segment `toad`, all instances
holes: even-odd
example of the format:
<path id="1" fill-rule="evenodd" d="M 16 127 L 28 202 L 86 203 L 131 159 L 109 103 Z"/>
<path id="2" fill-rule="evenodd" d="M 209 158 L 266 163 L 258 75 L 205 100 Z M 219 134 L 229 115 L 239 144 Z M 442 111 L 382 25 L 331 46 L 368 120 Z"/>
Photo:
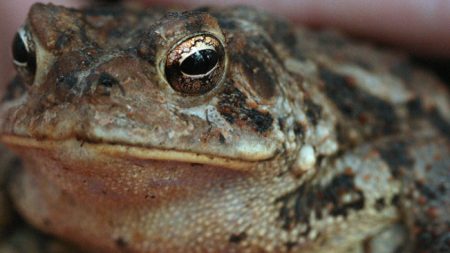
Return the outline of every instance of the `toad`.
<path id="1" fill-rule="evenodd" d="M 0 107 L 0 140 L 15 156 L 2 151 L 2 212 L 9 213 L 10 203 L 35 230 L 24 229 L 24 225 L 0 225 L 9 229 L 1 238 L 2 248 L 18 250 L 21 230 L 34 235 L 23 241 L 37 244 L 37 249 L 45 252 L 74 250 L 55 243 L 54 237 L 78 245 L 83 251 L 104 252 L 371 252 L 444 252 L 449 247 L 450 117 L 449 93 L 444 84 L 435 77 L 412 65 L 406 56 L 353 39 L 331 30 L 316 30 L 295 26 L 277 17 L 248 7 L 202 8 L 189 11 L 173 11 L 155 8 L 145 9 L 124 5 L 93 7 L 77 10 L 49 4 L 34 4 L 14 40 L 13 51 L 17 76 L 9 85 Z"/>

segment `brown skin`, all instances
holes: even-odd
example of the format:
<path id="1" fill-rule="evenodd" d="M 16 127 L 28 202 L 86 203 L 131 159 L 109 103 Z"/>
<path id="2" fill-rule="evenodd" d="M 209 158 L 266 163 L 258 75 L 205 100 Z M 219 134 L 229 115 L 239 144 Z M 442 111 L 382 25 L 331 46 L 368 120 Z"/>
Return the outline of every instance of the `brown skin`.
<path id="1" fill-rule="evenodd" d="M 335 4 L 325 1 L 304 0 L 300 1 L 281 0 L 277 1 L 263 0 L 251 0 L 247 1 L 233 0 L 225 4 L 239 4 L 243 3 L 261 7 L 286 16 L 291 19 L 304 23 L 323 26 L 332 25 L 358 35 L 371 38 L 407 49 L 415 55 L 425 55 L 440 58 L 450 58 L 450 35 L 448 28 L 450 21 L 450 3 L 446 0 L 412 1 L 407 0 L 397 1 L 384 0 L 380 1 L 358 0 L 342 1 Z M 0 6 L 0 31 L 2 35 L 0 39 L 0 86 L 4 86 L 14 75 L 13 69 L 10 63 L 10 42 L 16 31 L 23 21 L 30 6 L 36 0 L 19 0 L 15 1 L 1 1 Z M 181 4 L 189 7 L 212 4 L 221 4 L 216 1 L 206 0 L 141 0 L 149 4 L 162 4 L 166 5 Z M 78 5 L 84 1 L 68 0 L 52 0 L 54 4 L 73 5 Z"/>
<path id="2" fill-rule="evenodd" d="M 36 75 L 22 64 L 18 72 L 26 81 L 34 78 L 27 95 L 15 101 L 15 92 L 10 92 L 0 110 L 1 141 L 21 155 L 26 169 L 10 182 L 12 197 L 29 222 L 42 229 L 101 252 L 203 252 L 209 249 L 214 252 L 262 252 L 345 252 L 388 227 L 401 218 L 406 231 L 394 234 L 410 237 L 411 242 L 400 239 L 423 253 L 431 245 L 437 245 L 432 252 L 442 252 L 447 233 L 449 197 L 444 191 L 449 178 L 444 177 L 450 163 L 448 152 L 449 112 L 448 93 L 439 82 L 415 69 L 403 58 L 390 51 L 385 53 L 351 41 L 331 32 L 309 32 L 248 8 L 212 9 L 207 12 L 178 13 L 165 16 L 155 8 L 145 14 L 102 9 L 77 12 L 54 6 L 35 5 L 30 12 L 27 23 L 32 35 L 37 57 Z M 217 67 L 200 75 L 183 75 L 187 79 L 176 79 L 175 91 L 172 76 L 179 73 L 167 70 L 168 56 L 179 62 L 176 51 L 200 33 L 206 38 L 197 40 L 194 47 L 213 46 L 218 53 L 222 44 L 227 51 L 225 58 L 218 57 L 226 72 Z M 214 89 L 200 96 L 181 94 L 191 85 L 219 76 L 225 74 Z"/>

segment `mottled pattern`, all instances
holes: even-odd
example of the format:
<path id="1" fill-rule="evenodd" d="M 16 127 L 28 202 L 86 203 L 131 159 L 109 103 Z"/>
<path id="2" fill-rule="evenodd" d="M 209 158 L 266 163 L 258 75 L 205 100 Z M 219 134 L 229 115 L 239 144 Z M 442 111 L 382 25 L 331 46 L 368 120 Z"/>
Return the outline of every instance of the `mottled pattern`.
<path id="1" fill-rule="evenodd" d="M 411 64 L 405 55 L 348 38 L 333 30 L 313 30 L 292 25 L 282 19 L 248 7 L 202 8 L 190 11 L 172 11 L 158 8 L 142 9 L 137 6 L 113 5 L 76 10 L 52 5 L 36 4 L 31 9 L 21 34 L 26 34 L 30 57 L 36 57 L 36 73 L 17 65 L 18 75 L 9 86 L 0 106 L 0 139 L 16 156 L 0 147 L 0 252 L 135 252 L 172 252 L 433 253 L 449 252 L 450 227 L 450 103 L 448 90 L 439 80 Z M 199 45 L 188 42 L 194 37 L 213 40 L 202 44 L 218 62 L 199 77 L 180 72 L 186 52 Z M 62 241 L 76 245 L 83 250 L 73 248 Z"/>

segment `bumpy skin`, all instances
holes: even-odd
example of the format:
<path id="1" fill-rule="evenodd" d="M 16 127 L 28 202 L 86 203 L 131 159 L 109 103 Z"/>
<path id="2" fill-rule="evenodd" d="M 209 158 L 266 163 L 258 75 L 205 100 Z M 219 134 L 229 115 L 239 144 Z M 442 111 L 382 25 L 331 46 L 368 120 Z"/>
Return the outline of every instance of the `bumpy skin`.
<path id="1" fill-rule="evenodd" d="M 13 168 L 9 189 L 14 203 L 21 214 L 38 229 L 96 252 L 385 252 L 446 252 L 449 248 L 450 117 L 449 92 L 438 80 L 414 67 L 401 55 L 348 39 L 332 31 L 315 31 L 293 26 L 268 14 L 244 7 L 221 9 L 207 8 L 184 12 L 126 7 L 94 7 L 80 11 L 51 5 L 36 4 L 31 9 L 25 27 L 32 36 L 37 62 L 36 75 L 23 70 L 9 87 L 0 110 L 1 140 L 22 159 L 23 169 Z M 195 34 L 211 34 L 225 46 L 224 77 L 217 81 L 213 90 L 200 95 L 187 95 L 173 89 L 166 80 L 164 64 L 171 49 L 184 39 Z"/>

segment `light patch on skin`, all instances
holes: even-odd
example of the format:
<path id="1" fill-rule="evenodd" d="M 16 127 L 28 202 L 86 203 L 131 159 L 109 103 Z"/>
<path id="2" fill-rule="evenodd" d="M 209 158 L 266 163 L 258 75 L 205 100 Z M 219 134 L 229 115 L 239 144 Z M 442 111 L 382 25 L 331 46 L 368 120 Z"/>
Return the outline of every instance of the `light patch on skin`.
<path id="1" fill-rule="evenodd" d="M 295 170 L 304 171 L 306 171 L 313 168 L 316 162 L 316 158 L 314 149 L 312 146 L 308 145 L 304 145 L 300 150 L 295 165 Z"/>
<path id="2" fill-rule="evenodd" d="M 330 135 L 332 131 L 332 129 L 330 127 L 326 126 L 323 124 L 319 124 L 316 129 L 316 138 L 320 140 L 322 140 L 327 139 Z"/>
<path id="3" fill-rule="evenodd" d="M 344 65 L 336 67 L 337 72 L 341 74 L 347 75 L 352 77 L 356 79 L 356 84 L 361 88 L 371 94 L 395 104 L 405 103 L 413 97 L 413 93 L 405 87 L 405 86 L 400 80 L 396 78 L 391 75 L 376 73 L 371 73 L 359 67 L 352 65 Z"/>
<path id="4" fill-rule="evenodd" d="M 338 143 L 335 134 L 333 130 L 333 122 L 326 122 L 322 121 L 314 128 L 308 128 L 305 132 L 305 137 L 306 143 L 308 143 L 315 147 L 315 151 L 319 154 L 330 155 L 338 151 Z"/>
<path id="5" fill-rule="evenodd" d="M 230 140 L 232 132 L 233 134 L 233 129 L 231 125 L 225 120 L 217 110 L 215 106 L 211 105 L 216 103 L 217 98 L 214 98 L 210 104 L 193 107 L 184 109 L 180 109 L 180 112 L 187 115 L 197 117 L 212 124 L 213 125 L 221 129 L 223 134 L 226 141 Z"/>
<path id="6" fill-rule="evenodd" d="M 363 156 L 359 155 L 349 155 L 344 157 L 344 159 L 339 161 L 336 168 L 337 173 L 344 173 L 350 167 L 355 175 L 355 186 L 363 192 L 365 197 L 366 205 L 374 205 L 376 199 L 384 196 L 391 199 L 399 191 L 400 187 L 399 183 L 392 180 L 392 176 L 386 163 L 381 160 L 376 154 L 367 153 Z M 365 157 L 362 160 L 361 157 Z"/>
<path id="7" fill-rule="evenodd" d="M 207 120 L 207 111 L 214 106 L 208 105 L 199 105 L 201 106 L 192 107 L 185 109 L 180 109 L 179 111 L 184 114 L 192 116 L 195 116 L 205 121 Z"/>
<path id="8" fill-rule="evenodd" d="M 395 250 L 402 246 L 402 243 L 407 239 L 407 234 L 404 228 L 400 225 L 395 225 L 390 227 L 384 231 L 374 237 L 371 241 L 369 246 L 372 250 L 374 252 L 387 253 L 392 252 L 396 252 Z"/>
<path id="9" fill-rule="evenodd" d="M 36 75 L 35 75 L 33 84 L 34 86 L 38 86 L 44 81 L 47 76 L 50 67 L 55 60 L 56 58 L 52 53 L 45 50 L 45 49 L 37 38 L 33 37 L 34 47 L 36 48 L 34 48 L 36 55 Z"/>
<path id="10" fill-rule="evenodd" d="M 312 76 L 316 74 L 317 72 L 317 65 L 310 61 L 303 62 L 298 60 L 294 58 L 289 58 L 285 60 L 284 64 L 288 70 L 294 73 L 299 74 L 303 76 Z"/>
<path id="11" fill-rule="evenodd" d="M 243 142 L 237 142 L 235 146 L 237 153 L 242 155 L 242 157 L 249 157 L 254 158 L 251 160 L 264 160 L 272 158 L 276 150 L 274 149 L 276 149 L 275 145 L 273 146 L 269 146 L 266 144 L 262 144 L 257 141 L 259 140 L 252 141 L 248 141 L 244 140 Z"/>
<path id="12" fill-rule="evenodd" d="M 330 155 L 338 151 L 338 142 L 334 139 L 326 139 L 323 143 L 323 144 L 318 147 L 318 152 L 319 154 Z"/>

